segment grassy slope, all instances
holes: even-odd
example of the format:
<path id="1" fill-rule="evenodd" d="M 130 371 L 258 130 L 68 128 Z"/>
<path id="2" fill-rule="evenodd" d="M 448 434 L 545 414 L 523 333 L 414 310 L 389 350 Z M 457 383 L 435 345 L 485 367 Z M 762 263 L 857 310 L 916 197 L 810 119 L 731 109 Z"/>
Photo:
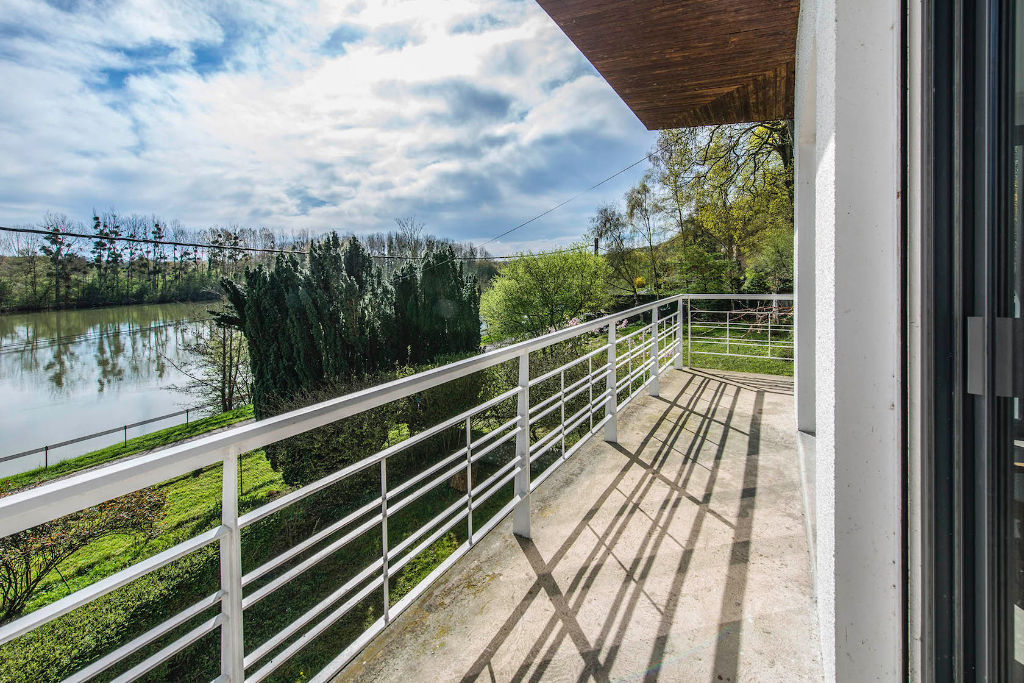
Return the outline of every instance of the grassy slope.
<path id="1" fill-rule="evenodd" d="M 28 486 L 38 485 L 60 477 L 121 458 L 171 444 L 215 430 L 244 420 L 251 419 L 253 415 L 251 406 L 245 406 L 234 410 L 161 430 L 128 440 L 125 444 L 118 444 L 94 451 L 78 457 L 66 460 L 46 468 L 42 468 L 0 479 L 0 493 L 5 493 Z"/>

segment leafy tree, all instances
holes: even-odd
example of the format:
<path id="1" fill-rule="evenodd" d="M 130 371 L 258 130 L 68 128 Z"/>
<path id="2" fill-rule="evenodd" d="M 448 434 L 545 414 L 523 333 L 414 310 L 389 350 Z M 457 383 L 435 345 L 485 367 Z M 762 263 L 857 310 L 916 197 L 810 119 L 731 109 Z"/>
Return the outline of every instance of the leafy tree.
<path id="1" fill-rule="evenodd" d="M 39 248 L 41 252 L 50 261 L 53 275 L 54 291 L 54 304 L 58 306 L 67 302 L 67 290 L 71 282 L 70 271 L 71 262 L 75 254 L 75 239 L 68 236 L 64 233 L 75 232 L 75 226 L 65 214 L 47 213 L 42 228 L 47 231 L 43 243 Z M 64 285 L 64 298 L 61 297 L 61 289 Z"/>
<path id="2" fill-rule="evenodd" d="M 391 285 L 361 243 L 352 237 L 343 242 L 335 233 L 310 245 L 309 266 L 304 269 L 296 255 L 280 255 L 271 271 L 261 267 L 246 270 L 244 287 L 226 279 L 222 283 L 232 309 L 219 320 L 245 332 L 253 373 L 253 400 L 257 416 L 262 418 L 288 403 L 290 397 L 326 386 L 345 385 L 407 361 L 411 348 L 414 362 L 443 353 L 476 350 L 480 341 L 475 282 L 465 276 L 449 250 L 429 254 L 422 269 L 405 267 Z"/>
<path id="3" fill-rule="evenodd" d="M 509 260 L 494 279 L 492 288 L 484 294 L 481 303 L 481 313 L 487 324 L 489 333 L 500 338 L 517 338 L 533 336 L 564 325 L 572 320 L 601 309 L 608 301 L 605 287 L 608 271 L 605 261 L 581 245 L 568 250 L 544 255 L 525 254 Z"/>
<path id="4" fill-rule="evenodd" d="M 613 205 L 603 205 L 591 220 L 590 235 L 597 239 L 604 249 L 604 256 L 609 268 L 607 280 L 609 285 L 614 291 L 631 295 L 635 304 L 638 304 L 638 279 L 643 279 L 644 261 L 637 253 L 637 243 L 636 235 L 625 215 Z"/>
<path id="5" fill-rule="evenodd" d="M 426 362 L 441 354 L 463 351 L 474 351 L 480 346 L 480 324 L 479 301 L 475 279 L 465 277 L 463 265 L 456 259 L 454 250 L 450 247 L 428 253 L 419 274 L 417 302 L 418 314 L 409 320 L 419 340 L 410 359 L 414 363 Z"/>
<path id="6" fill-rule="evenodd" d="M 59 569 L 60 565 L 84 548 L 103 538 L 119 535 L 132 536 L 142 540 L 149 538 L 162 514 L 165 501 L 165 493 L 151 489 L 144 489 L 61 518 L 0 539 L 0 622 L 8 621 L 22 613 L 43 580 Z"/>
<path id="7" fill-rule="evenodd" d="M 745 291 L 757 293 L 764 292 L 776 293 L 792 291 L 794 283 L 794 264 L 793 235 L 791 231 L 780 231 L 772 234 L 761 242 L 756 253 L 751 260 L 751 264 L 746 273 Z"/>
<path id="8" fill-rule="evenodd" d="M 690 244 L 674 252 L 668 264 L 673 273 L 668 282 L 669 287 L 675 291 L 694 293 L 726 293 L 732 291 L 738 275 L 734 263 L 720 254 L 708 251 L 697 245 Z"/>
<path id="9" fill-rule="evenodd" d="M 660 134 L 657 150 L 652 154 L 653 168 L 648 177 L 659 184 L 657 195 L 661 214 L 678 229 L 679 241 L 672 248 L 682 250 L 671 259 L 675 264 L 695 266 L 699 258 L 690 246 L 706 252 L 713 279 L 722 275 L 716 261 L 721 257 L 733 262 L 729 291 L 745 287 L 744 279 L 756 273 L 750 268 L 768 240 L 791 238 L 793 222 L 793 131 L 791 121 L 770 121 L 761 123 L 730 125 L 664 131 Z M 694 280 L 693 268 L 688 272 L 676 274 L 675 280 Z M 783 272 L 773 279 L 780 283 L 786 279 Z"/>

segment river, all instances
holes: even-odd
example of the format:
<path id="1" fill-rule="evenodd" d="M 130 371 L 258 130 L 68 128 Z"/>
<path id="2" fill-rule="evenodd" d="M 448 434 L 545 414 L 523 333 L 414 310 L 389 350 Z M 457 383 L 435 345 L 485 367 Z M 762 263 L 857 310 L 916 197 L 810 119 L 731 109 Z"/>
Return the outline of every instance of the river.
<path id="1" fill-rule="evenodd" d="M 174 366 L 181 366 L 188 353 L 181 347 L 193 338 L 194 326 L 188 323 L 207 318 L 217 302 L 125 306 L 96 309 L 0 315 L 0 457 L 179 411 L 195 404 L 196 400 L 168 388 L 185 382 L 185 376 Z M 55 449 L 46 455 L 51 463 L 119 442 L 125 435 L 121 433 Z M 0 477 L 42 466 L 43 453 L 0 463 Z M 185 421 L 183 416 L 128 430 L 127 438 Z"/>

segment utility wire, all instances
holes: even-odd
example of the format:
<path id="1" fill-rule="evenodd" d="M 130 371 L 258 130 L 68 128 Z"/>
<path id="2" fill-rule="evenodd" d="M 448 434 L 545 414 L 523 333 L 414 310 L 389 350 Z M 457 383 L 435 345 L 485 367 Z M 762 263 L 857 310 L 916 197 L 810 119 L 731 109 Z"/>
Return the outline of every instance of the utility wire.
<path id="1" fill-rule="evenodd" d="M 219 245 L 124 236 L 102 235 L 92 235 L 84 233 L 57 231 L 62 236 L 91 240 L 116 241 L 145 244 L 203 249 L 223 249 L 262 253 L 291 254 L 307 254 L 310 252 L 293 249 L 270 248 L 223 244 Z M 477 246 L 481 248 L 502 238 L 558 210 L 644 162 L 650 160 L 655 152 L 648 152 L 645 156 L 572 196 L 544 211 L 494 236 Z M 456 260 L 478 261 L 483 260 L 502 260 L 516 257 L 516 254 L 499 256 L 456 256 L 429 267 L 438 267 Z M 0 226 L 0 231 L 29 234 L 48 235 L 55 234 L 54 231 L 36 228 Z M 426 256 L 402 256 L 371 254 L 373 258 L 396 260 L 424 260 Z M 546 255 L 565 252 L 566 248 L 547 252 L 539 252 L 533 255 Z"/>

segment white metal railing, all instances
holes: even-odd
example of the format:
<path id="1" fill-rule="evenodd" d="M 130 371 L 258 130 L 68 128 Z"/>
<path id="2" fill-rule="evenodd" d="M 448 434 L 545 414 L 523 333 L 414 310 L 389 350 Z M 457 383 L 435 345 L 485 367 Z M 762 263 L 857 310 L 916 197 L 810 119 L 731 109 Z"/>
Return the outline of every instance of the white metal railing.
<path id="1" fill-rule="evenodd" d="M 790 297 L 754 296 L 678 295 L 251 424 L 236 427 L 155 453 L 89 471 L 0 499 L 0 537 L 4 537 L 118 497 L 211 466 L 222 465 L 222 508 L 220 525 L 0 627 L 0 646 L 212 543 L 220 544 L 220 589 L 75 673 L 66 680 L 86 682 L 217 606 L 220 612 L 132 667 L 115 680 L 136 680 L 202 637 L 219 630 L 221 642 L 221 681 L 262 681 L 372 593 L 380 591 L 383 615 L 331 661 L 313 680 L 327 680 L 510 512 L 515 534 L 530 536 L 530 493 L 593 435 L 603 431 L 605 440 L 617 440 L 617 412 L 646 388 L 654 396 L 659 392 L 659 375 L 672 365 L 681 370 L 693 300 L 752 299 L 777 302 Z M 517 358 L 519 385 L 385 449 L 242 515 L 238 508 L 238 460 L 241 454 L 309 431 Z M 380 476 L 379 496 L 244 575 L 241 560 L 241 530 L 354 475 L 375 468 Z M 379 529 L 382 553 L 349 580 L 265 642 L 246 652 L 243 636 L 244 611 L 374 529 Z M 464 471 L 467 490 L 452 505 L 389 548 L 388 520 L 404 508 Z M 464 427 L 465 443 L 397 486 L 388 486 L 388 459 L 445 431 Z M 466 523 L 466 541 L 393 605 L 388 582 L 412 559 L 458 525 Z M 608 336 L 593 349 L 539 377 L 530 378 L 530 354 L 582 335 L 593 335 L 604 328 Z M 516 403 L 516 415 L 474 441 L 472 418 L 507 401 Z M 481 481 L 473 482 L 473 465 L 514 438 L 515 455 Z M 477 528 L 472 514 L 511 482 L 512 498 Z M 633 332 L 618 337 L 619 322 L 649 314 L 652 320 Z M 537 393 L 558 381 L 548 397 L 531 403 L 531 390 Z M 254 582 L 280 570 L 280 575 L 247 592 Z M 294 565 L 296 560 L 343 531 L 342 535 Z M 533 440 L 530 431 L 544 424 L 547 432 Z M 536 477 L 532 471 L 543 459 L 547 464 Z"/>
<path id="2" fill-rule="evenodd" d="M 792 362 L 794 351 L 794 314 L 792 306 L 782 306 L 783 302 L 792 304 L 792 297 L 779 295 L 766 299 L 761 295 L 750 298 L 759 301 L 769 301 L 771 305 L 766 307 L 722 310 L 695 307 L 694 302 L 717 300 L 725 297 L 721 295 L 690 295 L 687 307 L 687 365 L 692 364 L 692 355 L 722 356 L 776 360 Z M 731 299 L 741 298 L 733 295 L 727 295 Z"/>

